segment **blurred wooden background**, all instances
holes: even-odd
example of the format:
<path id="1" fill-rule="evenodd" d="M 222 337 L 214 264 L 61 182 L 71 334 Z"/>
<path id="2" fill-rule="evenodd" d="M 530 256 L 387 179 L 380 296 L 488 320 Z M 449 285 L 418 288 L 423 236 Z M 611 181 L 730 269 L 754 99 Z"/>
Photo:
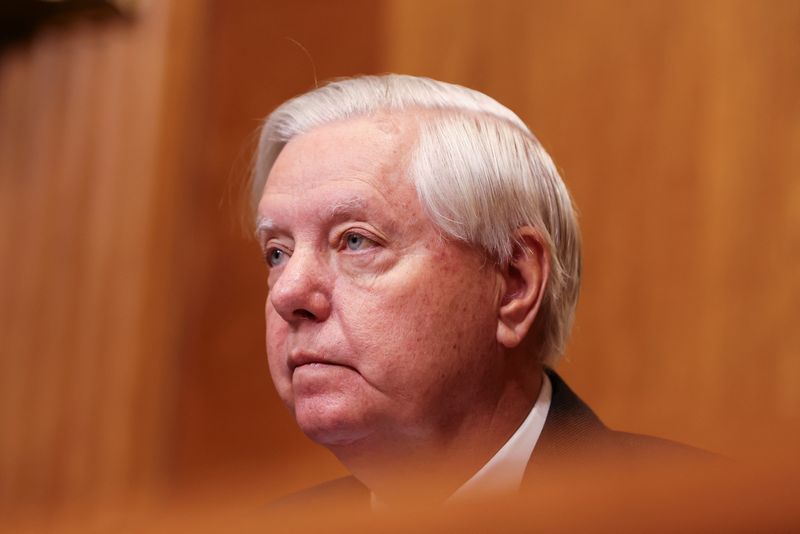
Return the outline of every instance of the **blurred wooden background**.
<path id="1" fill-rule="evenodd" d="M 272 391 L 263 348 L 265 276 L 256 246 L 239 228 L 240 197 L 258 121 L 282 101 L 329 77 L 391 71 L 429 76 L 482 90 L 516 111 L 528 123 L 557 162 L 580 210 L 585 249 L 585 277 L 573 340 L 561 371 L 610 426 L 664 436 L 733 455 L 780 439 L 800 421 L 800 94 L 800 2 L 793 0 L 510 1 L 426 0 L 338 1 L 176 0 L 142 3 L 131 22 L 85 21 L 50 26 L 0 52 L 0 508 L 56 511 L 77 502 L 155 497 L 248 479 L 266 498 L 342 473 L 334 458 L 302 437 Z"/>

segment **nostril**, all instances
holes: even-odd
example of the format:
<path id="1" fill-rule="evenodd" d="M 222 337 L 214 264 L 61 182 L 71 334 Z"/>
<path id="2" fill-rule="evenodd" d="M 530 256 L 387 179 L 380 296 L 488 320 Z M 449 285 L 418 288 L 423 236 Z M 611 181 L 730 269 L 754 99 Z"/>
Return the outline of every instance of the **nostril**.
<path id="1" fill-rule="evenodd" d="M 316 316 L 311 312 L 305 309 L 298 309 L 294 311 L 294 314 L 299 317 L 311 320 L 316 320 Z"/>

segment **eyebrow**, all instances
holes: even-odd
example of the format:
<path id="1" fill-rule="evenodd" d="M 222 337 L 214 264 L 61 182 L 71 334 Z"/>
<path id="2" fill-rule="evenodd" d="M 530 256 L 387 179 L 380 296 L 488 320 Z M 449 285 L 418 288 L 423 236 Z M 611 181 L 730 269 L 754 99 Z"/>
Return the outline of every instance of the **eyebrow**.
<path id="1" fill-rule="evenodd" d="M 326 206 L 322 214 L 323 220 L 329 220 L 355 214 L 366 209 L 367 203 L 364 199 L 357 197 L 350 198 L 341 200 Z M 259 215 L 256 220 L 256 225 L 255 232 L 258 237 L 262 237 L 263 233 L 275 230 L 279 227 L 273 219 L 265 216 Z"/>
<path id="2" fill-rule="evenodd" d="M 367 204 L 362 198 L 354 197 L 353 198 L 345 199 L 326 207 L 325 214 L 327 219 L 332 219 L 347 214 L 351 214 L 358 211 L 366 210 Z"/>
<path id="3" fill-rule="evenodd" d="M 265 233 L 275 229 L 276 226 L 273 220 L 259 215 L 256 220 L 256 226 L 254 234 L 256 239 L 262 247 L 265 245 Z"/>
<path id="4" fill-rule="evenodd" d="M 258 216 L 256 220 L 256 226 L 255 231 L 258 236 L 265 231 L 271 230 L 275 228 L 275 224 L 273 220 L 262 216 Z"/>

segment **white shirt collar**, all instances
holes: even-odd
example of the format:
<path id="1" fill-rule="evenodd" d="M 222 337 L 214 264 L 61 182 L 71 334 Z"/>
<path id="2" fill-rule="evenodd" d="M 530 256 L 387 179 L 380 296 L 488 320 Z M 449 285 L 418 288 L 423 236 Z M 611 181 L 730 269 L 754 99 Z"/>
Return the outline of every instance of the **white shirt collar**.
<path id="1" fill-rule="evenodd" d="M 446 502 L 455 502 L 490 495 L 513 493 L 518 491 L 535 446 L 541 434 L 550 407 L 552 395 L 552 386 L 548 376 L 544 373 L 539 395 L 532 409 L 516 431 L 485 465 L 451 495 Z M 371 492 L 371 504 L 373 510 L 378 510 L 386 506 Z"/>
<path id="2" fill-rule="evenodd" d="M 512 493 L 518 491 L 535 446 L 541 434 L 550 406 L 552 394 L 552 386 L 548 377 L 543 372 L 543 380 L 539 395 L 534 405 L 524 421 L 511 437 L 481 469 L 453 493 L 447 502 L 452 502 L 476 497 L 506 493 Z"/>

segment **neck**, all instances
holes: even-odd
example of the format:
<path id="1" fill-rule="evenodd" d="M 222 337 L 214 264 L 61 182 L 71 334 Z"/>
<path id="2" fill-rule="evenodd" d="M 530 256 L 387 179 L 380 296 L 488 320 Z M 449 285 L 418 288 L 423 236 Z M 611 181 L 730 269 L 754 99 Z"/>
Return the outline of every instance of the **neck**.
<path id="1" fill-rule="evenodd" d="M 505 369 L 503 383 L 483 402 L 472 402 L 453 418 L 460 419 L 455 426 L 451 420 L 446 421 L 448 432 L 433 432 L 416 438 L 389 436 L 385 439 L 370 439 L 330 449 L 343 464 L 377 496 L 385 503 L 420 502 L 442 502 L 479 470 L 495 454 L 520 426 L 536 402 L 542 383 L 542 366 L 523 359 Z"/>

